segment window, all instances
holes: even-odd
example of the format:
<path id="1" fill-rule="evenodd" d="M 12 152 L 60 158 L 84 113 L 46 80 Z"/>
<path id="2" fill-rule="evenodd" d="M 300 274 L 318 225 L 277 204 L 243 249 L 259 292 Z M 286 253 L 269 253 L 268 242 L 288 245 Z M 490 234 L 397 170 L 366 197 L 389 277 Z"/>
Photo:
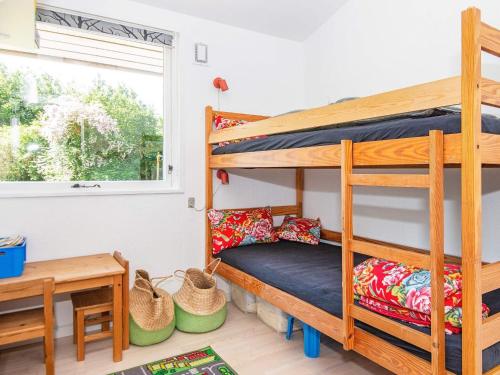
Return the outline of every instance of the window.
<path id="1" fill-rule="evenodd" d="M 174 153 L 172 140 L 174 120 L 172 58 L 171 38 L 164 42 L 165 34 L 59 12 L 45 11 L 37 17 L 47 22 L 37 22 L 39 48 L 35 53 L 0 50 L 0 192 L 43 192 L 63 191 L 70 194 L 78 190 L 96 191 L 171 188 Z M 80 29 L 82 18 L 93 31 Z M 77 26 L 61 21 L 60 17 L 69 17 Z"/>

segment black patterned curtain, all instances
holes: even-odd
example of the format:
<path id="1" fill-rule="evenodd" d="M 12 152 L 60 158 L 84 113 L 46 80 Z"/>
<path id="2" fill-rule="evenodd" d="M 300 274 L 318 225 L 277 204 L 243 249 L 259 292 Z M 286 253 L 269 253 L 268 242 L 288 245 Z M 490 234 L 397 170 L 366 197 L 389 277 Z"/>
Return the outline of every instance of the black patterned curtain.
<path id="1" fill-rule="evenodd" d="M 37 21 L 54 24 L 102 33 L 149 43 L 171 46 L 173 38 L 172 34 L 156 31 L 152 31 L 145 29 L 106 21 L 79 15 L 69 13 L 38 8 L 36 17 Z"/>

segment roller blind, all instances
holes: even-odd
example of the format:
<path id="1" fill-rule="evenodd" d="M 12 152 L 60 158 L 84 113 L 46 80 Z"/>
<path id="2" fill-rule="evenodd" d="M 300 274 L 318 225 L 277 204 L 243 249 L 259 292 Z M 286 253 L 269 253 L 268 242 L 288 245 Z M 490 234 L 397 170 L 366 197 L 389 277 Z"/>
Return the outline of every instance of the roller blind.
<path id="1" fill-rule="evenodd" d="M 128 69 L 133 69 L 155 73 L 162 73 L 164 62 L 164 50 L 166 46 L 162 44 L 144 43 L 99 33 L 90 32 L 74 28 L 63 27 L 45 22 L 37 22 L 37 28 L 39 39 L 39 54 L 44 55 L 76 60 Z"/>

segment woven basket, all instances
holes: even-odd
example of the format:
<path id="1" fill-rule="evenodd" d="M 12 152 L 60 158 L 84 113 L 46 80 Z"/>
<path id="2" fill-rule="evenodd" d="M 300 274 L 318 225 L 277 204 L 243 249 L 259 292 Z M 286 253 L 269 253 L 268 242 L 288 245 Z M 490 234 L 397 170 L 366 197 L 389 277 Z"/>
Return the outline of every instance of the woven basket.
<path id="1" fill-rule="evenodd" d="M 130 341 L 133 345 L 140 346 L 147 346 L 159 343 L 164 341 L 170 337 L 174 331 L 176 327 L 176 321 L 175 319 L 166 327 L 162 329 L 152 331 L 148 331 L 143 329 L 136 324 L 132 317 L 130 319 Z"/>
<path id="2" fill-rule="evenodd" d="M 129 294 L 130 304 L 131 328 L 131 342 L 143 345 L 156 343 L 167 339 L 172 333 L 175 320 L 174 303 L 171 295 L 164 290 L 158 287 L 160 283 L 171 278 L 172 276 L 150 279 L 148 273 L 143 270 L 136 271 L 136 277 L 134 285 Z M 154 285 L 152 280 L 158 280 Z"/>
<path id="3" fill-rule="evenodd" d="M 227 316 L 227 305 L 223 306 L 220 310 L 210 315 L 205 315 L 201 316 L 192 314 L 183 310 L 179 305 L 175 303 L 176 327 L 179 331 L 190 333 L 203 333 L 212 331 L 220 327 L 224 323 Z"/>
<path id="4" fill-rule="evenodd" d="M 183 283 L 178 292 L 173 295 L 174 302 L 181 307 L 185 311 L 193 315 L 202 316 L 212 315 L 226 306 L 226 299 L 224 293 L 216 287 L 216 281 L 213 275 L 221 259 L 217 259 L 213 262 L 217 262 L 211 273 L 194 268 L 190 268 L 186 271 L 176 270 L 175 275 L 183 278 Z"/>

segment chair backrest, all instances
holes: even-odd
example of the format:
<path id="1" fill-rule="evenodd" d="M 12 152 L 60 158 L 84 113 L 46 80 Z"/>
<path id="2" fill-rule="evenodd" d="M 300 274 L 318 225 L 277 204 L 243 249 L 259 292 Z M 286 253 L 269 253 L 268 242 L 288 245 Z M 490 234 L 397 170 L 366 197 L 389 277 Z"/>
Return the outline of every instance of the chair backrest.
<path id="1" fill-rule="evenodd" d="M 53 296 L 55 289 L 54 278 L 42 278 L 34 280 L 17 282 L 7 284 L 0 286 L 0 302 L 26 298 L 43 295 L 43 305 L 44 325 L 42 334 L 37 330 L 29 332 L 23 331 L 23 327 L 21 324 L 8 326 L 6 332 L 4 331 L 4 337 L 0 341 L 4 344 L 8 344 L 25 340 L 37 337 L 44 337 L 45 362 L 46 368 L 46 374 L 54 375 L 54 342 L 53 335 L 54 323 Z"/>
<path id="2" fill-rule="evenodd" d="M 123 311 L 129 312 L 129 263 L 118 250 L 113 253 L 113 256 L 118 263 L 125 269 L 125 272 L 122 279 L 122 303 Z M 128 350 L 129 346 L 129 320 L 128 313 L 126 313 L 123 322 L 123 348 Z"/>
<path id="3" fill-rule="evenodd" d="M 114 251 L 113 256 L 118 263 L 125 269 L 125 273 L 123 279 L 123 289 L 127 291 L 127 295 L 128 294 L 129 282 L 129 261 L 124 258 L 121 252 L 117 251 Z"/>
<path id="4" fill-rule="evenodd" d="M 47 298 L 51 299 L 54 291 L 54 278 L 42 278 L 38 279 L 7 284 L 0 286 L 0 302 L 4 301 L 20 299 L 36 296 L 44 296 L 44 303 Z"/>
<path id="5" fill-rule="evenodd" d="M 118 251 L 114 251 L 113 256 L 118 263 L 124 268 L 127 275 L 128 275 L 129 269 L 129 262 L 123 257 L 122 253 Z"/>

